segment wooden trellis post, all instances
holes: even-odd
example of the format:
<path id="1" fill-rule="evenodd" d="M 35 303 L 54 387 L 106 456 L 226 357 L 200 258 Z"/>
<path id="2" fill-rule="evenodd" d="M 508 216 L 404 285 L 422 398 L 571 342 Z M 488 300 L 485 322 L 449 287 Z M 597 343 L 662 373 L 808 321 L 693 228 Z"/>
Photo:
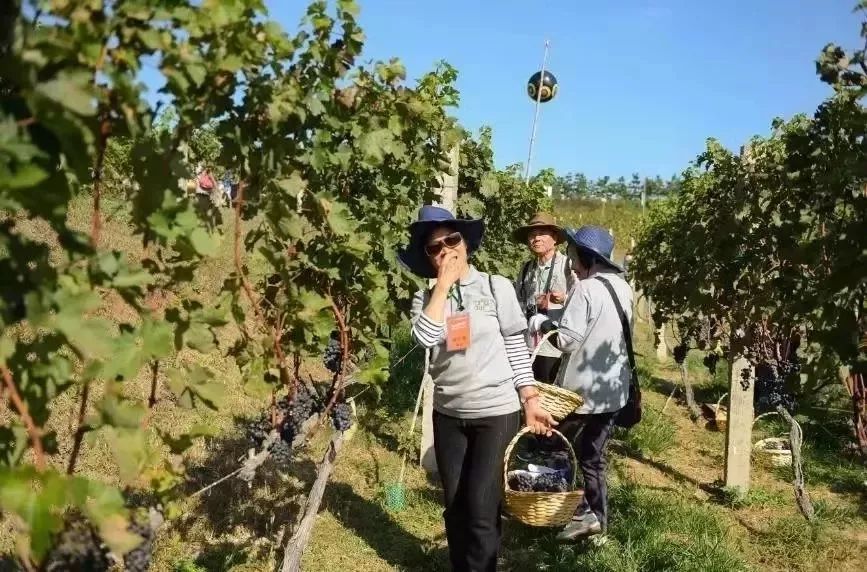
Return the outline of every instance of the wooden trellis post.
<path id="1" fill-rule="evenodd" d="M 738 490 L 742 495 L 750 489 L 750 463 L 752 444 L 752 427 L 754 419 L 753 399 L 754 395 L 755 379 L 754 369 L 748 360 L 741 356 L 736 356 L 731 360 L 728 417 L 726 439 L 724 480 L 725 486 Z M 745 369 L 750 373 L 746 380 L 741 374 Z"/>
<path id="2" fill-rule="evenodd" d="M 663 361 L 667 358 L 667 345 L 665 339 L 665 329 L 666 325 L 664 322 L 657 328 L 657 336 L 659 341 L 656 347 L 656 354 L 658 360 Z"/>

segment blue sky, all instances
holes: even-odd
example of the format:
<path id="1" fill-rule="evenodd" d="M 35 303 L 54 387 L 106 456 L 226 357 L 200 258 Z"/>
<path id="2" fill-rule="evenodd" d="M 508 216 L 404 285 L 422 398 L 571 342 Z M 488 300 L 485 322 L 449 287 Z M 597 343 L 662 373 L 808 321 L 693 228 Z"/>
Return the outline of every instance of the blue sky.
<path id="1" fill-rule="evenodd" d="M 458 69 L 462 102 L 456 113 L 462 124 L 473 130 L 485 124 L 493 128 L 497 166 L 525 161 L 534 105 L 525 93 L 526 79 L 540 67 L 545 38 L 552 42 L 549 68 L 559 78 L 559 94 L 553 102 L 543 104 L 533 167 L 554 167 L 558 172 L 581 171 L 593 177 L 640 174 L 668 176 L 681 171 L 702 150 L 707 137 L 715 137 L 734 150 L 754 134 L 767 134 L 772 118 L 812 111 L 831 91 L 815 76 L 814 59 L 829 40 L 850 47 L 858 45 L 859 19 L 851 12 L 856 0 L 557 0 L 361 0 L 361 24 L 368 36 L 364 59 L 402 58 L 412 79 L 418 77 L 443 58 Z M 273 17 L 294 33 L 308 2 L 302 0 L 267 0 Z"/>

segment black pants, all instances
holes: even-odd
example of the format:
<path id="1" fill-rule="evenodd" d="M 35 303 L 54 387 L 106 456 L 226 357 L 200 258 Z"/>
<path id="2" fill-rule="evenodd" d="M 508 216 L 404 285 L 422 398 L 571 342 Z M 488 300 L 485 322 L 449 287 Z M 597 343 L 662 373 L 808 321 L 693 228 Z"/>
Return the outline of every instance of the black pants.
<path id="1" fill-rule="evenodd" d="M 434 412 L 433 417 L 435 453 L 444 493 L 444 517 L 452 570 L 456 572 L 495 572 L 501 535 L 501 508 L 503 496 L 503 465 L 505 449 L 520 427 L 520 413 L 469 420 L 460 419 Z"/>
<path id="2" fill-rule="evenodd" d="M 614 425 L 615 412 L 598 414 L 570 415 L 561 423 L 563 432 L 573 443 L 583 477 L 585 494 L 584 502 L 578 509 L 576 516 L 588 508 L 594 513 L 601 523 L 603 530 L 607 530 L 608 504 L 606 473 L 607 464 L 605 455 L 606 447 Z"/>
<path id="3" fill-rule="evenodd" d="M 534 377 L 537 381 L 553 384 L 558 373 L 562 357 L 536 356 L 532 366 Z"/>

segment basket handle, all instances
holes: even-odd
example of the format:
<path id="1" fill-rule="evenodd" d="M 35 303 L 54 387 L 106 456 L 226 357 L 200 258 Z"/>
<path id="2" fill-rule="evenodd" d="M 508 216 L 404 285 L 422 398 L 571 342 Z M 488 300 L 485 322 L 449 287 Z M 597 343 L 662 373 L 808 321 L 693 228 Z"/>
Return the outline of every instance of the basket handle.
<path id="1" fill-rule="evenodd" d="M 530 427 L 525 426 L 513 437 L 506 450 L 504 457 L 504 467 L 503 471 L 504 479 L 504 489 L 508 487 L 508 468 L 513 449 L 522 436 L 532 431 Z M 578 462 L 573 447 L 567 438 L 560 432 L 552 428 L 552 433 L 559 437 L 566 445 L 572 464 L 572 487 L 574 490 L 577 477 L 578 468 Z"/>
<path id="2" fill-rule="evenodd" d="M 536 345 L 531 354 L 531 364 L 534 363 L 537 356 L 544 342 L 557 333 L 558 333 L 558 329 L 553 329 L 543 335 L 538 344 Z"/>

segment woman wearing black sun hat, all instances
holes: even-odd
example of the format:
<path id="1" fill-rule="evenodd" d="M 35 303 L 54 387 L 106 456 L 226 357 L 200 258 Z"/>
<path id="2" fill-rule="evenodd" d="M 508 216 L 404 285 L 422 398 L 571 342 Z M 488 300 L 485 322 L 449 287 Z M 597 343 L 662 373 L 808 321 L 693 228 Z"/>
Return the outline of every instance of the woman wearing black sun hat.
<path id="1" fill-rule="evenodd" d="M 412 303 L 412 335 L 419 344 L 431 350 L 430 373 L 434 381 L 434 447 L 445 498 L 444 518 L 452 568 L 457 571 L 495 571 L 501 536 L 501 507 L 503 495 L 503 458 L 507 445 L 520 428 L 522 407 L 526 423 L 535 433 L 548 434 L 555 421 L 540 407 L 524 336 L 527 324 L 510 280 L 502 277 L 479 272 L 467 260 L 480 246 L 484 232 L 484 221 L 459 219 L 442 207 L 427 205 L 420 209 L 418 219 L 410 225 L 410 243 L 398 255 L 402 265 L 422 278 L 436 278 L 435 287 L 417 292 Z"/>

